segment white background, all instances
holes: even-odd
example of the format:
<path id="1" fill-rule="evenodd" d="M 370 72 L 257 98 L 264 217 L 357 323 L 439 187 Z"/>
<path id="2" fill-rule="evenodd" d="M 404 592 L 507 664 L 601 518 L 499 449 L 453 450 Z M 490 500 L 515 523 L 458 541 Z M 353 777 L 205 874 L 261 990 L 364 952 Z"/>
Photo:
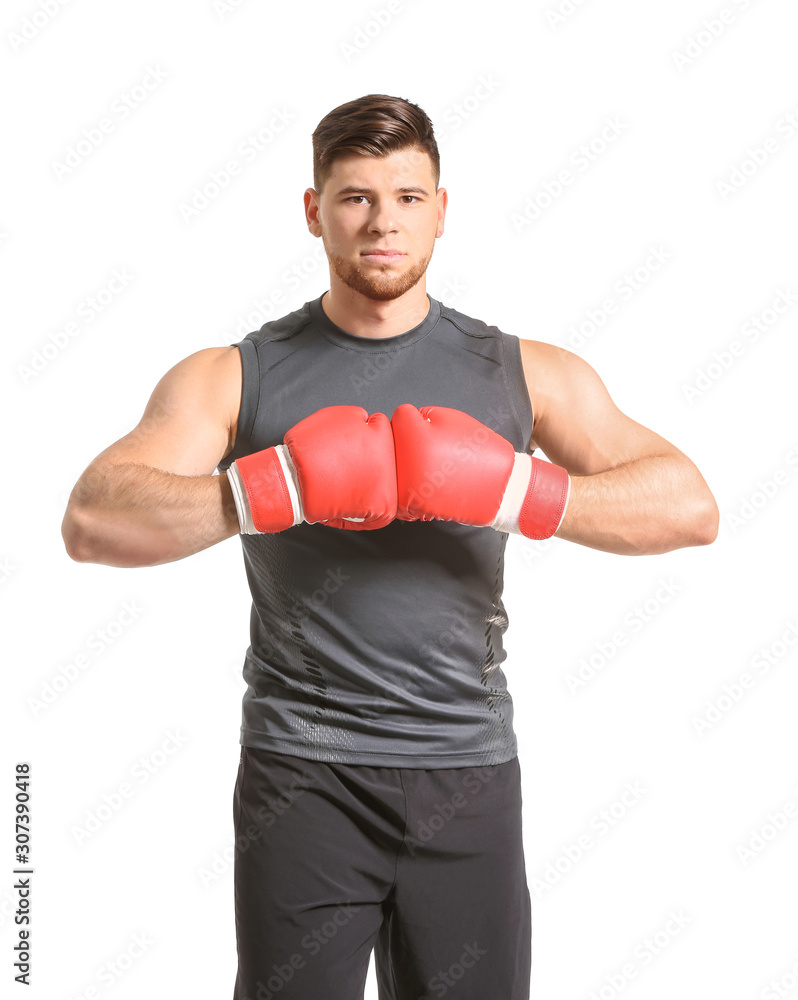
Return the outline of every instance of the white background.
<path id="1" fill-rule="evenodd" d="M 467 8 L 460 3 L 293 4 L 72 0 L 46 15 L 44 3 L 13 1 L 2 12 L 1 398 L 5 464 L 0 562 L 3 627 L 0 883 L 0 990 L 23 995 L 13 980 L 13 764 L 30 760 L 33 774 L 33 998 L 136 997 L 228 998 L 236 971 L 230 853 L 243 657 L 248 641 L 249 594 L 236 538 L 170 566 L 128 569 L 74 563 L 65 553 L 59 529 L 69 492 L 90 459 L 137 424 L 154 383 L 176 362 L 201 348 L 224 345 L 325 291 L 329 280 L 303 216 L 302 193 L 312 183 L 311 132 L 328 110 L 372 91 L 406 97 L 428 112 L 439 135 L 448 219 L 427 274 L 430 294 L 511 334 L 568 346 L 595 367 L 621 409 L 686 451 L 706 477 L 722 512 L 714 545 L 633 559 L 558 541 L 542 545 L 509 538 L 504 598 L 510 617 L 504 667 L 514 699 L 523 781 L 526 861 L 533 907 L 533 997 L 798 997 L 798 792 L 795 568 L 797 208 L 798 106 L 795 47 L 798 14 L 791 0 L 650 4 L 623 0 L 548 2 Z M 180 210 L 232 158 L 241 171 L 188 222 Z M 135 792 L 80 843 L 76 832 L 126 780 Z M 128 272 L 127 285 L 89 322 L 85 304 L 110 284 L 115 270 Z M 289 121 L 247 161 L 240 146 L 279 112 Z M 57 166 L 105 117 L 114 126 L 66 172 Z M 567 679 L 592 657 L 594 676 L 573 694 Z M 132 776 L 141 757 L 162 763 L 144 782 Z M 600 325 L 589 318 L 610 297 L 619 308 Z M 177 750 L 153 757 L 173 732 L 185 740 Z M 619 284 L 640 267 L 638 289 L 622 296 Z M 573 153 L 592 141 L 592 162 L 583 170 Z M 627 783 L 638 782 L 635 804 L 620 804 Z M 86 666 L 67 684 L 63 679 L 81 653 Z M 616 123 L 614 142 L 599 139 L 608 120 Z M 712 702 L 718 721 L 696 728 Z M 559 192 L 553 182 L 563 169 L 573 180 Z M 150 944 L 131 960 L 137 934 Z M 449 991 L 466 997 L 467 976 Z M 366 996 L 376 997 L 372 966 Z M 610 829 L 595 818 L 610 809 Z"/>

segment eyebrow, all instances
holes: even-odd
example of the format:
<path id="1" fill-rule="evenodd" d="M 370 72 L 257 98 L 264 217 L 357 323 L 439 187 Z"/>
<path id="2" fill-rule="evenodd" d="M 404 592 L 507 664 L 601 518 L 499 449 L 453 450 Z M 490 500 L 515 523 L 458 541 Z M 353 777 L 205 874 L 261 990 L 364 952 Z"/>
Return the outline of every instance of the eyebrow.
<path id="1" fill-rule="evenodd" d="M 370 195 L 374 193 L 373 189 L 355 186 L 348 186 L 337 191 L 337 196 L 349 194 L 357 194 Z M 421 194 L 429 197 L 429 192 L 422 187 L 412 186 L 408 186 L 395 189 L 396 193 L 403 194 Z"/>

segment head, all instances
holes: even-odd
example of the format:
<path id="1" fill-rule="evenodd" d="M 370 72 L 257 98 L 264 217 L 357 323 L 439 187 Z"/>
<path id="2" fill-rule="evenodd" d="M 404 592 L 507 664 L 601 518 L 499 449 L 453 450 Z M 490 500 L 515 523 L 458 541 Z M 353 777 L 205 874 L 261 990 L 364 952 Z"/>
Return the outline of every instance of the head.
<path id="1" fill-rule="evenodd" d="M 339 106 L 322 119 L 313 134 L 313 163 L 314 187 L 304 192 L 307 223 L 312 234 L 322 238 L 332 274 L 367 298 L 384 301 L 397 298 L 416 285 L 424 275 L 432 255 L 435 239 L 442 235 L 447 198 L 446 190 L 438 187 L 440 172 L 439 154 L 430 120 L 418 106 L 400 98 L 373 93 Z M 392 249 L 400 252 L 396 259 L 368 255 L 369 251 Z"/>

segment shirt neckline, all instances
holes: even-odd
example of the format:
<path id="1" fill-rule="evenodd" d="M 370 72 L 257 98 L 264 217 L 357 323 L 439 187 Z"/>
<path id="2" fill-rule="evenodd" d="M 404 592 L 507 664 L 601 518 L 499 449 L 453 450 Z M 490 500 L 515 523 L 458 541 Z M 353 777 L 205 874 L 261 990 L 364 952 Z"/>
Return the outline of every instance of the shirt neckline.
<path id="1" fill-rule="evenodd" d="M 310 311 L 312 319 L 320 326 L 326 338 L 334 344 L 352 350 L 367 352 L 381 352 L 410 346 L 427 336 L 438 322 L 441 312 L 440 302 L 426 292 L 430 305 L 427 315 L 419 324 L 407 331 L 392 336 L 381 338 L 370 338 L 353 334 L 334 324 L 324 311 L 321 302 L 325 292 L 316 299 L 310 301 Z"/>

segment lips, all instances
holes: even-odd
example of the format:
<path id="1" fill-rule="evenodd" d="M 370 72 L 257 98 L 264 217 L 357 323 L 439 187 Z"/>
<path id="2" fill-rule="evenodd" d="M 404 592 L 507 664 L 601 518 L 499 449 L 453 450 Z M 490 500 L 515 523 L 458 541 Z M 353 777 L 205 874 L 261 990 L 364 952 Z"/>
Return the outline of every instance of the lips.
<path id="1" fill-rule="evenodd" d="M 361 256 L 364 262 L 378 265 L 393 264 L 401 261 L 405 254 L 399 251 L 381 250 L 363 252 Z"/>

